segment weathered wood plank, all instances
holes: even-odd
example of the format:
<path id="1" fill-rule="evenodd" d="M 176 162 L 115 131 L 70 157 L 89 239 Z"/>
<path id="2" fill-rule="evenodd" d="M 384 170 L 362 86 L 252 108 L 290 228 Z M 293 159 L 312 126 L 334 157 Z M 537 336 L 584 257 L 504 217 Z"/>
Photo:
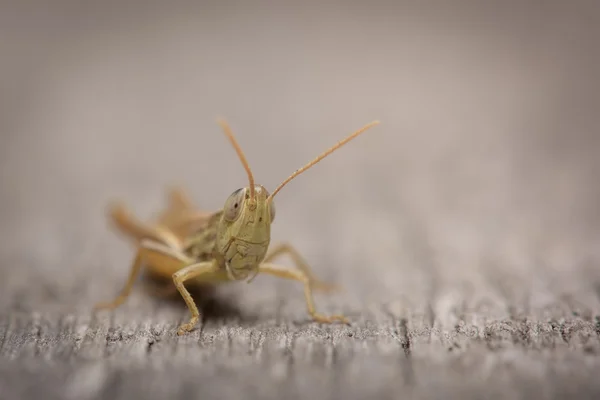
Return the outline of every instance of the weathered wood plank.
<path id="1" fill-rule="evenodd" d="M 60 340 L 47 339 L 58 331 L 47 328 L 47 322 L 39 318 L 20 321 L 12 334 L 13 358 L 3 357 L 0 365 L 3 399 L 18 398 L 14 395 L 54 395 L 58 398 L 126 398 L 133 395 L 156 399 L 168 396 L 183 398 L 186 393 L 195 398 L 245 395 L 252 398 L 308 398 L 314 395 L 326 398 L 361 398 L 366 395 L 380 395 L 384 398 L 397 398 L 399 391 L 419 397 L 474 398 L 485 394 L 493 398 L 521 397 L 535 394 L 537 398 L 556 398 L 600 394 L 600 385 L 595 377 L 600 364 L 597 322 L 575 319 L 553 327 L 544 323 L 502 321 L 481 326 L 485 334 L 463 338 L 459 346 L 452 338 L 446 343 L 415 346 L 404 335 L 411 337 L 413 332 L 398 331 L 391 322 L 376 329 L 360 328 L 291 327 L 264 324 L 248 328 L 210 324 L 203 331 L 182 339 L 162 330 L 160 322 L 148 321 L 108 330 L 100 341 L 82 344 L 78 352 L 72 352 L 81 338 L 67 331 L 80 331 L 80 327 L 61 329 Z M 95 328 L 90 328 L 85 336 L 93 334 Z"/>

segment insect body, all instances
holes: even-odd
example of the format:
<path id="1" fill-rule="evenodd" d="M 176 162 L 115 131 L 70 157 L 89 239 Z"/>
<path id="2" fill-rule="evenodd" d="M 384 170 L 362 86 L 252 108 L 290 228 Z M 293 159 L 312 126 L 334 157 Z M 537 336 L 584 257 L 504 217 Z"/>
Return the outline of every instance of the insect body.
<path id="1" fill-rule="evenodd" d="M 226 122 L 218 121 L 236 152 L 248 175 L 249 185 L 233 192 L 227 199 L 222 210 L 212 213 L 202 212 L 195 209 L 182 190 L 171 190 L 168 207 L 151 226 L 141 223 L 131 216 L 122 205 L 112 206 L 111 218 L 120 231 L 133 240 L 138 250 L 125 286 L 119 296 L 110 302 L 96 305 L 96 309 L 114 309 L 126 300 L 143 265 L 156 277 L 169 277 L 175 285 L 166 287 L 180 292 L 191 313 L 189 322 L 181 325 L 178 330 L 179 336 L 188 332 L 197 324 L 200 315 L 197 306 L 183 283 L 216 284 L 229 281 L 252 280 L 260 273 L 297 281 L 303 283 L 307 310 L 315 321 L 326 323 L 337 321 L 348 323 L 347 319 L 341 315 L 326 316 L 317 312 L 313 305 L 312 290 L 333 290 L 334 286 L 320 281 L 314 276 L 308 265 L 294 248 L 287 244 L 281 244 L 268 251 L 270 243 L 270 227 L 275 217 L 274 196 L 291 180 L 314 165 L 340 147 L 379 122 L 375 121 L 366 125 L 327 150 L 305 166 L 297 170 L 270 194 L 263 186 L 255 184 L 253 175 L 242 151 Z M 274 264 L 272 259 L 287 253 L 293 260 L 296 268 L 292 269 Z"/>

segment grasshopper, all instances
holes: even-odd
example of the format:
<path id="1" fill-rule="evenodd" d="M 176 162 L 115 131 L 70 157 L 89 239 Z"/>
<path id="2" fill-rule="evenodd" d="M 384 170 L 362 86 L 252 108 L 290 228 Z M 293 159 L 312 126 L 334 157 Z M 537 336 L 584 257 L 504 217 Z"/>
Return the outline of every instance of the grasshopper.
<path id="1" fill-rule="evenodd" d="M 169 283 L 166 289 L 175 293 L 175 288 L 183 298 L 191 314 L 189 322 L 180 325 L 177 332 L 180 336 L 192 330 L 199 321 L 200 315 L 198 308 L 184 283 L 192 283 L 214 285 L 226 282 L 245 280 L 249 283 L 260 273 L 300 282 L 304 285 L 304 294 L 307 310 L 315 322 L 330 323 L 337 321 L 348 324 L 347 318 L 342 315 L 324 315 L 316 311 L 313 300 L 313 290 L 331 291 L 337 288 L 317 279 L 309 266 L 294 247 L 285 243 L 275 246 L 269 251 L 271 226 L 276 214 L 273 198 L 287 183 L 351 140 L 379 123 L 374 120 L 337 143 L 289 176 L 271 194 L 261 185 L 255 184 L 254 177 L 244 154 L 227 123 L 219 118 L 218 123 L 235 150 L 248 177 L 249 185 L 234 191 L 226 200 L 222 209 L 212 213 L 196 210 L 189 198 L 182 189 L 171 189 L 167 209 L 150 225 L 140 222 L 121 204 L 114 204 L 110 209 L 110 218 L 120 231 L 133 241 L 137 251 L 126 282 L 119 295 L 110 302 L 96 304 L 95 309 L 115 309 L 127 299 L 144 264 L 153 277 L 172 279 L 174 286 Z M 284 254 L 290 255 L 296 268 L 288 268 L 272 263 L 273 259 Z"/>

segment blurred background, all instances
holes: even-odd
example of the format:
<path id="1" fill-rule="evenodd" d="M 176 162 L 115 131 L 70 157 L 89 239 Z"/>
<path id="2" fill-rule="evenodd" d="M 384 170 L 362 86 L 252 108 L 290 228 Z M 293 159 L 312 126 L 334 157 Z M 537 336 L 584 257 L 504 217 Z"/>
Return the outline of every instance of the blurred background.
<path id="1" fill-rule="evenodd" d="M 592 287 L 599 281 L 598 252 L 600 228 L 598 176 L 600 172 L 598 2 L 520 1 L 474 2 L 347 1 L 343 2 L 189 1 L 154 2 L 129 0 L 96 2 L 58 0 L 51 2 L 2 2 L 0 10 L 0 264 L 0 299 L 3 308 L 66 310 L 66 304 L 86 310 L 94 303 L 114 295 L 124 281 L 132 250 L 106 227 L 105 206 L 114 199 L 124 200 L 141 219 L 150 217 L 164 206 L 165 189 L 172 184 L 184 184 L 200 207 L 210 210 L 221 207 L 229 193 L 247 183 L 242 167 L 215 122 L 220 115 L 229 121 L 243 148 L 258 182 L 271 190 L 294 170 L 349 133 L 376 118 L 383 122 L 290 184 L 278 195 L 273 240 L 294 242 L 322 277 L 351 287 L 345 299 L 327 309 L 343 306 L 352 314 L 369 304 L 405 299 L 418 308 L 434 298 L 446 298 L 432 307 L 444 308 L 455 293 L 480 301 L 505 296 L 504 290 L 521 290 L 528 303 L 540 306 L 557 287 L 597 309 L 599 299 L 578 292 L 583 278 Z M 484 282 L 504 282 L 496 294 Z M 299 290 L 295 305 L 304 304 Z"/>

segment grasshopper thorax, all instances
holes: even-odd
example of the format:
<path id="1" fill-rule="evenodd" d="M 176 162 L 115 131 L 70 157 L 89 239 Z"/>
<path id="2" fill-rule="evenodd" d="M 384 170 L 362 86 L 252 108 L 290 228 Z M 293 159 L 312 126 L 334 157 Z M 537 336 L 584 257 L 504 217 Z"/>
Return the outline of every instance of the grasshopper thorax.
<path id="1" fill-rule="evenodd" d="M 234 278 L 244 279 L 250 272 L 255 272 L 265 256 L 270 242 L 270 226 L 275 216 L 275 209 L 272 201 L 267 201 L 269 193 L 262 185 L 254 185 L 254 197 L 249 187 L 237 189 L 226 199 L 217 233 L 217 252 L 223 256 L 225 266 Z"/>

